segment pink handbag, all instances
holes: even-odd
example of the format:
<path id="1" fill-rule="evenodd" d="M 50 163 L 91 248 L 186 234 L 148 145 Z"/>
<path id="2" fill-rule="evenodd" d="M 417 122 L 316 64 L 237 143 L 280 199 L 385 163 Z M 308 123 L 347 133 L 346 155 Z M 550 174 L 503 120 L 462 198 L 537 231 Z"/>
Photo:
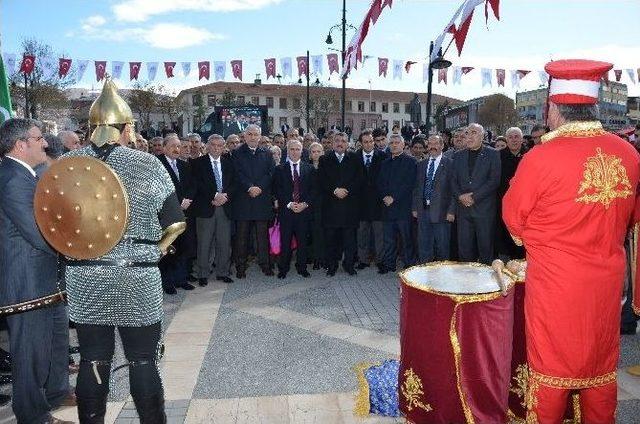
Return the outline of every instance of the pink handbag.
<path id="1" fill-rule="evenodd" d="M 278 219 L 276 218 L 272 226 L 268 229 L 269 235 L 269 239 L 270 255 L 279 255 L 281 252 L 281 244 L 280 225 Z M 297 249 L 297 241 L 295 235 L 291 241 L 291 250 Z"/>

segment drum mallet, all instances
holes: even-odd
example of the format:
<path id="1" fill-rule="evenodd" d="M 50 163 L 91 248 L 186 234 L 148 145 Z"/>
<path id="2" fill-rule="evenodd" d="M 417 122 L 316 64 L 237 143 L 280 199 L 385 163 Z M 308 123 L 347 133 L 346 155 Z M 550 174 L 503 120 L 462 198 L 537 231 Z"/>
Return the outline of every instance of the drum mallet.
<path id="1" fill-rule="evenodd" d="M 503 278 L 503 272 L 505 268 L 505 265 L 503 261 L 499 259 L 493 261 L 491 266 L 496 273 L 498 282 L 502 293 L 502 296 L 506 297 L 508 294 L 508 290 Z"/>

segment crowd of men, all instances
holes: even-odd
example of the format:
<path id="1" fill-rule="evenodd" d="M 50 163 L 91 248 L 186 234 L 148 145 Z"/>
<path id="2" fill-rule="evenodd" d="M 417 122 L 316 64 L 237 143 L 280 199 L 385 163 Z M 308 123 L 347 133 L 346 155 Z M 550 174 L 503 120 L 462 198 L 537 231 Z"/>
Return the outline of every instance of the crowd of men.
<path id="1" fill-rule="evenodd" d="M 214 134 L 204 141 L 195 133 L 183 138 L 174 133 L 146 141 L 140 136 L 129 147 L 155 154 L 169 172 L 187 219 L 187 230 L 176 243 L 176 254 L 165 257 L 160 264 L 165 292 L 174 295 L 177 288 L 194 289 L 193 282 L 205 287 L 210 276 L 227 283 L 244 278 L 252 257 L 264 275 L 287 278 L 295 250 L 295 271 L 303 277 L 310 277 L 309 271 L 323 269 L 329 277 L 335 275 L 340 265 L 347 274 L 356 275 L 358 271 L 374 265 L 381 275 L 419 263 L 441 260 L 477 261 L 489 264 L 495 257 L 524 258 L 524 251 L 513 243 L 500 218 L 500 202 L 523 154 L 538 143 L 546 128 L 536 126 L 527 140 L 518 127 L 509 128 L 503 136 L 491 141 L 482 126 L 474 123 L 465 128 L 430 136 L 418 133 L 409 139 L 399 131 L 365 130 L 351 143 L 346 133 L 331 129 L 320 140 L 310 131 L 301 136 L 297 129 L 289 129 L 285 134 L 263 135 L 259 126 L 250 125 L 241 133 L 225 137 Z"/>

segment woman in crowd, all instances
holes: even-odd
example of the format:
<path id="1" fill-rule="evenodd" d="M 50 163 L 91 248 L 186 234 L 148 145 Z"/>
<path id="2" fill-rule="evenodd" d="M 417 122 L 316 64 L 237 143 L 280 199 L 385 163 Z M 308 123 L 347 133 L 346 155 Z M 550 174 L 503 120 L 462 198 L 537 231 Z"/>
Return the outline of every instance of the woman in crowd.
<path id="1" fill-rule="evenodd" d="M 319 269 L 325 265 L 325 254 L 324 237 L 322 225 L 321 204 L 321 196 L 319 191 L 313 205 L 313 213 L 311 234 L 312 240 L 310 247 L 311 250 L 309 258 L 313 258 L 313 269 L 315 270 Z M 312 142 L 309 147 L 309 161 L 317 171 L 320 157 L 324 154 L 323 145 L 317 142 Z"/>

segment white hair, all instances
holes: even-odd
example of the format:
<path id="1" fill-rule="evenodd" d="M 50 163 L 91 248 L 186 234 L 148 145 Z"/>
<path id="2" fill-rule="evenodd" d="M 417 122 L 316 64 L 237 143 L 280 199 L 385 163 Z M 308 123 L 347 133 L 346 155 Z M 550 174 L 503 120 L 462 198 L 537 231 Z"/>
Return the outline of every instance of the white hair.
<path id="1" fill-rule="evenodd" d="M 521 137 L 522 139 L 523 135 L 522 130 L 518 127 L 510 127 L 510 128 L 506 130 L 505 135 L 507 136 L 511 133 L 515 132 L 518 133 L 519 137 Z"/>

